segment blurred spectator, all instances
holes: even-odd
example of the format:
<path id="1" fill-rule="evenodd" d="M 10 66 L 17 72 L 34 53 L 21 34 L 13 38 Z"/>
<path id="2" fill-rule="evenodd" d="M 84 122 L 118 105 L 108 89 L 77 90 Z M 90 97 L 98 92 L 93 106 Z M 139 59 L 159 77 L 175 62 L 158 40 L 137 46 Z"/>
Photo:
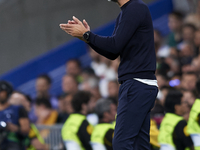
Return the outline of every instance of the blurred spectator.
<path id="1" fill-rule="evenodd" d="M 112 124 L 111 123 L 115 120 L 115 116 L 117 112 L 117 110 L 116 105 L 112 103 L 113 102 L 108 99 L 99 99 L 97 103 L 95 109 L 95 111 L 99 118 L 99 124 L 95 126 L 91 136 L 91 143 L 93 150 L 112 150 L 112 140 L 114 132 L 114 128 Z"/>
<path id="2" fill-rule="evenodd" d="M 167 83 L 169 82 L 166 76 L 161 74 L 156 74 L 157 81 L 159 89 L 160 89 L 164 86 L 170 85 Z"/>
<path id="3" fill-rule="evenodd" d="M 177 47 L 177 46 L 182 40 L 182 34 L 181 32 L 183 20 L 183 15 L 179 12 L 172 12 L 171 14 L 170 12 L 168 25 L 171 31 L 171 32 L 168 38 L 168 45 L 171 47 Z"/>
<path id="4" fill-rule="evenodd" d="M 7 101 L 12 93 L 13 89 L 11 85 L 8 82 L 4 81 L 0 81 L 0 115 L 1 135 L 1 139 L 0 146 L 1 150 L 24 150 L 27 145 L 26 144 L 24 140 L 27 136 L 29 132 L 30 128 L 30 126 L 28 116 L 26 110 L 23 108 L 25 107 L 12 105 Z"/>
<path id="5" fill-rule="evenodd" d="M 200 1 L 198 0 L 197 0 L 196 11 L 197 12 L 193 14 L 189 14 L 186 18 L 185 21 L 186 23 L 190 23 L 194 25 L 198 28 L 200 28 Z"/>
<path id="6" fill-rule="evenodd" d="M 66 64 L 66 72 L 69 76 L 70 75 L 74 76 L 77 82 L 80 83 L 82 82 L 82 77 L 80 76 L 81 72 L 81 64 L 78 59 L 70 59 L 72 60 L 68 60 Z"/>
<path id="7" fill-rule="evenodd" d="M 30 124 L 30 129 L 29 136 L 30 144 L 28 148 L 29 149 L 41 150 L 41 149 L 43 150 L 47 150 L 47 145 L 46 147 L 44 139 L 41 136 L 37 128 L 34 124 Z M 30 112 L 31 108 L 31 98 L 27 95 L 24 94 L 20 92 L 15 91 L 11 96 L 9 100 L 9 102 L 13 105 L 21 105 L 25 108 L 27 112 Z"/>
<path id="8" fill-rule="evenodd" d="M 90 92 L 92 97 L 91 96 L 91 100 L 93 101 L 93 103 L 91 107 L 92 110 L 90 111 L 93 111 L 97 100 L 101 98 L 101 95 L 99 89 L 99 80 L 97 78 L 93 77 L 94 78 L 90 78 L 82 83 L 81 88 L 81 90 Z"/>
<path id="9" fill-rule="evenodd" d="M 194 43 L 194 38 L 196 29 L 197 30 L 195 26 L 192 24 L 184 24 L 182 29 L 183 37 L 183 42 L 192 44 L 193 46 Z"/>
<path id="10" fill-rule="evenodd" d="M 88 67 L 89 68 L 85 68 L 82 72 L 81 74 L 83 81 L 83 82 L 90 79 L 91 78 L 96 77 L 97 78 L 93 69 Z"/>
<path id="11" fill-rule="evenodd" d="M 154 42 L 156 54 L 158 58 L 164 57 L 168 57 L 170 54 L 170 50 L 169 46 L 165 45 L 164 46 L 163 39 L 163 38 L 159 30 L 154 29 Z"/>
<path id="12" fill-rule="evenodd" d="M 108 87 L 108 97 L 112 97 L 116 99 L 118 99 L 119 85 L 118 81 L 114 80 L 110 81 L 109 80 Z"/>
<path id="13" fill-rule="evenodd" d="M 191 64 L 193 59 L 195 55 L 194 48 L 191 44 L 187 43 L 183 43 L 185 44 L 182 44 L 180 53 L 179 54 L 181 66 L 185 67 L 183 66 L 187 65 Z"/>
<path id="14" fill-rule="evenodd" d="M 192 72 L 187 72 L 189 73 L 185 73 L 182 75 L 181 84 L 181 88 L 185 89 L 186 90 L 195 90 L 195 86 L 198 78 L 196 73 Z"/>
<path id="15" fill-rule="evenodd" d="M 197 97 L 195 91 L 183 90 L 183 99 L 185 102 L 186 100 L 190 109 L 191 109 Z"/>
<path id="16" fill-rule="evenodd" d="M 58 115 L 57 111 L 53 110 L 51 104 L 47 98 L 43 97 L 44 98 L 37 98 L 35 104 L 35 111 L 37 118 L 38 118 L 36 123 L 42 125 L 51 125 L 55 124 L 57 119 Z"/>
<path id="17" fill-rule="evenodd" d="M 200 92 L 200 80 L 198 80 L 196 84 L 197 96 L 198 97 L 195 101 L 195 102 L 192 107 L 189 118 L 187 131 L 188 131 L 191 136 L 194 143 L 195 149 L 196 150 L 198 150 L 200 147 L 199 143 L 200 137 L 200 108 L 199 110 L 200 106 L 200 98 L 199 100 Z"/>
<path id="18" fill-rule="evenodd" d="M 56 109 L 58 108 L 58 101 L 56 97 L 52 96 L 49 92 L 49 91 L 51 87 L 52 81 L 50 77 L 46 74 L 42 74 L 44 75 L 41 75 L 37 78 L 36 83 L 36 99 L 41 97 L 45 97 L 50 100 L 50 102 L 53 108 Z"/>
<path id="19" fill-rule="evenodd" d="M 58 99 L 58 103 L 59 109 L 58 108 L 59 112 L 58 117 L 56 123 L 60 123 L 58 124 L 63 123 L 64 123 L 68 117 L 70 115 L 66 112 L 66 108 L 64 107 L 66 107 L 65 102 L 66 104 L 65 99 L 65 97 L 69 94 L 63 93 L 65 94 L 60 95 Z"/>
<path id="20" fill-rule="evenodd" d="M 74 76 L 70 75 L 65 75 L 62 79 L 62 89 L 64 93 L 73 94 L 77 92 L 78 90 L 78 83 Z"/>
<path id="21" fill-rule="evenodd" d="M 160 144 L 161 144 L 161 150 L 164 149 L 169 149 L 184 150 L 184 149 L 189 147 L 190 150 L 193 150 L 193 143 L 190 137 L 185 129 L 187 127 L 187 123 L 182 116 L 183 115 L 188 111 L 188 107 L 187 102 L 184 101 L 182 97 L 183 96 L 181 92 L 177 91 L 170 91 L 167 96 L 166 99 L 164 106 L 167 113 L 166 113 L 164 118 L 162 122 L 160 127 L 160 131 L 158 139 Z"/>
<path id="22" fill-rule="evenodd" d="M 64 142 L 66 149 L 77 149 L 75 150 L 83 149 L 92 150 L 91 146 L 90 145 L 90 138 L 93 128 L 88 122 L 86 119 L 86 115 L 88 114 L 88 104 L 91 98 L 91 96 L 89 92 L 79 91 L 73 96 L 72 103 L 72 105 L 75 112 L 75 113 L 70 114 L 70 115 L 66 121 L 62 128 L 62 138 Z"/>

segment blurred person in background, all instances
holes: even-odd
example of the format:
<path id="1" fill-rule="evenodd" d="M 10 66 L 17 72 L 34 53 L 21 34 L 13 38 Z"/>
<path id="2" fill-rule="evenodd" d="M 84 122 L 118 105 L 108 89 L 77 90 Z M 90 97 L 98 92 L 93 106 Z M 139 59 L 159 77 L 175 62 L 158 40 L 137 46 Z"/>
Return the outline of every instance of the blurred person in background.
<path id="1" fill-rule="evenodd" d="M 41 97 L 43 98 L 37 98 L 35 104 L 35 112 L 38 119 L 37 120 L 36 124 L 41 125 L 51 125 L 55 124 L 58 116 L 58 112 L 53 109 L 50 102 L 48 101 L 50 100 L 45 97 Z"/>
<path id="2" fill-rule="evenodd" d="M 74 76 L 77 82 L 80 83 L 82 82 L 82 77 L 80 76 L 81 74 L 81 69 L 82 71 L 81 66 L 81 64 L 78 59 L 70 59 L 72 60 L 68 60 L 66 64 L 66 72 L 69 76 L 70 75 Z"/>
<path id="3" fill-rule="evenodd" d="M 112 141 L 114 133 L 114 128 L 112 124 L 111 123 L 115 120 L 115 116 L 117 112 L 117 108 L 115 104 L 113 104 L 111 100 L 107 99 L 99 99 L 97 103 L 95 109 L 95 113 L 98 115 L 99 119 L 99 124 L 95 126 L 91 136 L 91 143 L 93 150 L 113 150 L 112 145 Z"/>
<path id="4" fill-rule="evenodd" d="M 183 72 L 196 72 L 200 71 L 200 52 L 199 54 L 200 48 L 200 30 L 197 30 L 195 33 L 194 39 L 195 51 L 195 56 L 197 57 L 193 58 L 193 59 L 191 63 L 191 64 L 183 66 L 182 69 Z"/>
<path id="5" fill-rule="evenodd" d="M 52 96 L 49 92 L 51 87 L 52 81 L 52 79 L 46 74 L 42 74 L 44 75 L 40 75 L 36 80 L 36 97 L 35 99 L 42 97 L 45 97 L 50 100 L 50 102 L 53 108 L 56 109 L 58 108 L 58 101 L 56 97 Z"/>
<path id="6" fill-rule="evenodd" d="M 187 123 L 182 116 L 187 112 L 188 108 L 187 102 L 183 100 L 183 96 L 181 92 L 176 90 L 169 92 L 166 98 L 164 106 L 166 111 L 165 117 L 164 118 L 161 124 L 160 128 L 160 132 L 158 138 L 158 140 L 161 146 L 160 150 L 183 150 L 187 148 L 191 149 L 189 150 L 194 150 L 193 144 L 192 140 L 187 131 Z"/>
<path id="7" fill-rule="evenodd" d="M 78 83 L 75 77 L 71 75 L 65 75 L 62 79 L 62 89 L 63 93 L 73 94 L 77 92 L 78 90 Z"/>
<path id="8" fill-rule="evenodd" d="M 63 108 L 59 110 L 63 110 L 59 112 L 57 123 L 65 123 L 65 122 L 69 116 L 70 114 L 74 112 L 71 102 L 73 97 L 73 95 L 65 93 L 65 94 L 62 95 L 62 97 L 60 97 L 61 104 L 59 105 L 63 105 L 59 107 Z"/>
<path id="9" fill-rule="evenodd" d="M 3 150 L 25 150 L 26 143 L 24 143 L 24 140 L 28 135 L 30 128 L 30 126 L 27 112 L 26 111 L 23 106 L 19 106 L 11 105 L 8 100 L 13 90 L 12 86 L 7 82 L 5 81 L 0 81 L 0 120 L 2 129 L 7 133 L 6 136 L 7 137 L 4 137 L 0 144 L 0 149 Z"/>
<path id="10" fill-rule="evenodd" d="M 194 41 L 195 33 L 197 29 L 196 28 L 193 24 L 184 24 L 182 28 L 183 38 L 183 42 L 185 43 L 189 43 L 193 45 L 194 45 Z"/>
<path id="11" fill-rule="evenodd" d="M 198 77 L 196 73 L 192 72 L 187 72 L 189 73 L 185 73 L 182 75 L 181 84 L 181 88 L 187 90 L 195 90 L 197 79 L 198 81 Z"/>
<path id="12" fill-rule="evenodd" d="M 185 20 L 185 23 L 190 23 L 196 26 L 196 28 L 198 28 L 199 30 L 200 26 L 200 1 L 198 0 L 197 0 L 196 11 L 197 12 L 188 15 Z"/>
<path id="13" fill-rule="evenodd" d="M 170 47 L 168 45 L 164 45 L 163 40 L 163 38 L 159 30 L 154 29 L 154 43 L 155 47 L 156 55 L 158 58 L 163 58 L 164 56 L 164 58 L 169 56 L 170 52 Z"/>
<path id="14" fill-rule="evenodd" d="M 90 143 L 90 139 L 93 128 L 88 122 L 86 118 L 86 114 L 87 115 L 89 110 L 89 106 L 88 105 L 91 98 L 91 94 L 88 92 L 83 91 L 79 91 L 73 96 L 72 101 L 72 106 L 74 110 L 74 113 L 70 114 L 70 115 L 64 124 L 61 132 L 62 138 L 64 142 L 65 148 L 69 150 L 92 150 Z"/>
<path id="15" fill-rule="evenodd" d="M 179 12 L 173 12 L 169 14 L 169 20 L 168 25 L 171 31 L 171 32 L 168 38 L 168 45 L 171 47 L 177 47 L 177 46 L 182 40 L 182 35 L 181 31 L 183 22 L 183 15 Z"/>
<path id="16" fill-rule="evenodd" d="M 111 80 L 110 82 L 109 80 L 108 87 L 108 97 L 112 97 L 116 99 L 118 99 L 119 89 L 119 84 L 117 80 Z"/>
<path id="17" fill-rule="evenodd" d="M 90 124 L 95 125 L 98 123 L 98 116 L 94 113 L 94 109 L 96 105 L 96 103 L 101 97 L 101 95 L 99 89 L 99 80 L 95 77 L 91 78 L 90 78 L 82 83 L 81 88 L 81 90 L 90 92 L 91 94 L 91 99 L 88 104 L 89 108 L 88 112 L 87 119 Z"/>
<path id="18" fill-rule="evenodd" d="M 190 65 L 191 64 L 194 57 L 195 57 L 195 53 L 194 48 L 192 45 L 192 44 L 187 43 L 183 43 L 180 50 L 179 55 L 180 62 L 180 66 L 183 67 L 187 65 Z"/>
<path id="19" fill-rule="evenodd" d="M 91 68 L 90 67 L 83 69 L 83 70 L 81 74 L 83 81 L 83 82 L 87 80 L 89 80 L 89 78 L 94 78 L 92 77 L 96 78 L 94 77 L 98 78 L 95 74 L 94 70 Z"/>
<path id="20" fill-rule="evenodd" d="M 35 125 L 31 123 L 30 126 L 30 130 L 28 138 L 29 138 L 28 141 L 30 141 L 30 145 L 28 146 L 27 150 L 47 150 L 47 148 L 45 144 L 45 142 L 41 135 L 40 135 L 39 131 Z M 29 96 L 17 91 L 14 91 L 9 100 L 9 102 L 13 105 L 19 105 L 23 106 L 26 110 L 28 112 L 30 112 L 31 108 L 31 98 Z"/>
<path id="21" fill-rule="evenodd" d="M 169 84 L 169 82 L 167 76 L 162 74 L 156 74 L 156 76 L 158 84 L 159 89 L 160 89 L 164 86 L 168 86 Z"/>
<path id="22" fill-rule="evenodd" d="M 200 150 L 200 141 L 199 143 L 200 139 L 200 98 L 199 100 L 200 94 L 200 80 L 198 80 L 196 84 L 196 88 L 198 96 L 193 105 L 190 113 L 188 124 L 187 130 L 191 137 L 193 141 L 195 148 L 195 150 Z"/>

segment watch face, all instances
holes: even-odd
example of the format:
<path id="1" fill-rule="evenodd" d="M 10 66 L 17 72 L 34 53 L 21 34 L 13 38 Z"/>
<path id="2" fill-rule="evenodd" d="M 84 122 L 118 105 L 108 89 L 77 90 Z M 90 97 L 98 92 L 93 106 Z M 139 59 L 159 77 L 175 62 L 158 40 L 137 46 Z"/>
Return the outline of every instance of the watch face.
<path id="1" fill-rule="evenodd" d="M 85 40 L 88 40 L 89 38 L 89 32 L 86 32 L 86 34 L 85 32 L 83 36 Z"/>

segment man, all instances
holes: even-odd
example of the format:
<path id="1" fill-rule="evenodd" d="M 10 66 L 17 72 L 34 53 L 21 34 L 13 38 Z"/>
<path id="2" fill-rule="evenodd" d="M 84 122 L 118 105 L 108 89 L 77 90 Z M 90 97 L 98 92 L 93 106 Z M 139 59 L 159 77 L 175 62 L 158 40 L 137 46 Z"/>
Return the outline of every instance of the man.
<path id="1" fill-rule="evenodd" d="M 91 136 L 91 143 L 93 150 L 112 150 L 112 140 L 114 133 L 114 129 L 112 124 L 111 123 L 115 120 L 116 110 L 116 105 L 112 103 L 112 101 L 108 99 L 99 99 L 97 103 L 95 108 L 95 112 L 96 112 L 99 118 L 99 124 L 95 126 Z"/>
<path id="2" fill-rule="evenodd" d="M 79 60 L 75 59 L 70 59 L 72 60 L 68 60 L 66 64 L 66 73 L 75 77 L 78 83 L 81 83 L 82 81 L 82 79 L 80 75 L 81 73 L 81 62 L 80 64 Z"/>
<path id="3" fill-rule="evenodd" d="M 159 150 L 183 150 L 187 148 L 191 149 L 189 150 L 194 150 L 193 143 L 191 139 L 191 138 L 187 132 L 187 123 L 182 116 L 187 111 L 188 107 L 187 102 L 184 101 L 182 93 L 178 91 L 170 91 L 167 96 L 164 105 L 167 113 L 166 113 L 164 118 L 162 122 L 160 127 L 160 131 L 159 135 L 158 140 L 161 146 L 161 149 Z"/>
<path id="4" fill-rule="evenodd" d="M 195 100 L 195 102 L 192 107 L 189 118 L 188 125 L 188 133 L 190 134 L 194 144 L 195 148 L 195 150 L 200 150 L 200 100 L 199 98 Z M 200 81 L 199 79 L 196 85 L 196 87 L 198 94 L 198 98 L 200 95 Z"/>
<path id="5" fill-rule="evenodd" d="M 77 92 L 78 90 L 78 83 L 75 77 L 71 75 L 64 75 L 64 77 L 62 79 L 62 89 L 63 93 L 73 94 Z"/>
<path id="6" fill-rule="evenodd" d="M 39 76 L 36 81 L 36 92 L 37 94 L 36 99 L 38 98 L 45 97 L 49 99 L 51 104 L 54 109 L 57 109 L 58 107 L 58 101 L 56 97 L 50 95 L 49 91 L 51 87 L 52 81 L 50 77 L 47 74 L 43 74 Z"/>
<path id="7" fill-rule="evenodd" d="M 118 106 L 115 132 L 113 142 L 113 146 L 114 150 L 120 150 L 125 149 L 129 150 L 136 149 L 150 150 L 149 138 L 150 118 L 150 111 L 154 104 L 158 90 L 156 78 L 154 74 L 156 69 L 156 60 L 154 44 L 154 39 L 151 15 L 147 6 L 140 0 L 110 0 L 117 3 L 121 8 L 121 12 L 117 18 L 115 28 L 112 36 L 105 37 L 103 36 L 99 36 L 89 31 L 90 28 L 87 22 L 83 19 L 83 23 L 74 16 L 72 21 L 69 20 L 67 24 L 60 24 L 61 29 L 62 29 L 69 34 L 82 40 L 88 43 L 95 51 L 109 59 L 113 60 L 120 56 L 120 63 L 118 71 L 119 82 L 121 85 L 119 91 L 119 106 Z"/>
<path id="8" fill-rule="evenodd" d="M 47 147 L 45 146 L 45 142 L 43 138 L 41 136 L 39 132 L 39 131 L 35 125 L 31 123 L 30 126 L 30 130 L 29 135 L 27 139 L 28 139 L 29 142 L 30 140 L 29 147 L 28 146 L 27 150 L 47 150 Z M 25 108 L 27 112 L 30 112 L 31 108 L 31 98 L 27 95 L 24 94 L 20 92 L 14 91 L 9 100 L 9 102 L 13 105 L 21 105 Z"/>
<path id="9" fill-rule="evenodd" d="M 24 150 L 25 148 L 24 142 L 23 144 L 23 139 L 28 136 L 29 130 L 29 126 L 30 128 L 28 116 L 26 111 L 23 107 L 19 106 L 10 105 L 8 101 L 9 98 L 12 93 L 13 89 L 11 85 L 8 82 L 4 81 L 0 81 L 0 121 L 4 122 L 4 124 L 7 124 L 7 128 L 6 126 L 7 131 L 7 135 L 4 139 L 0 144 L 0 149 L 3 150 Z"/>
<path id="10" fill-rule="evenodd" d="M 90 93 L 82 91 L 78 91 L 73 97 L 72 102 L 72 106 L 75 112 L 75 113 L 70 114 L 70 115 L 64 124 L 61 132 L 63 141 L 64 141 L 64 144 L 67 150 L 92 150 L 92 149 L 90 145 L 90 138 L 93 128 L 88 122 L 86 119 L 86 116 L 88 112 L 88 104 L 90 100 Z"/>

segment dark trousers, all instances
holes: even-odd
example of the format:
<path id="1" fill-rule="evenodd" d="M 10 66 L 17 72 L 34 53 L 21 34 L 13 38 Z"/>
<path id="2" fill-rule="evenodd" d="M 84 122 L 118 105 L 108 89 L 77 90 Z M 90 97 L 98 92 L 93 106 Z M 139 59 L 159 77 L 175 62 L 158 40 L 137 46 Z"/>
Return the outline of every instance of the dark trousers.
<path id="1" fill-rule="evenodd" d="M 129 79 L 131 80 L 127 80 L 122 84 L 121 85 L 119 91 L 119 103 L 117 111 L 116 127 L 115 128 L 113 142 L 113 150 L 150 150 L 150 146 L 149 142 L 150 140 L 149 136 L 150 124 L 150 112 L 154 105 L 155 100 L 158 92 L 158 88 L 155 86 L 153 86 L 145 84 L 133 79 Z"/>

